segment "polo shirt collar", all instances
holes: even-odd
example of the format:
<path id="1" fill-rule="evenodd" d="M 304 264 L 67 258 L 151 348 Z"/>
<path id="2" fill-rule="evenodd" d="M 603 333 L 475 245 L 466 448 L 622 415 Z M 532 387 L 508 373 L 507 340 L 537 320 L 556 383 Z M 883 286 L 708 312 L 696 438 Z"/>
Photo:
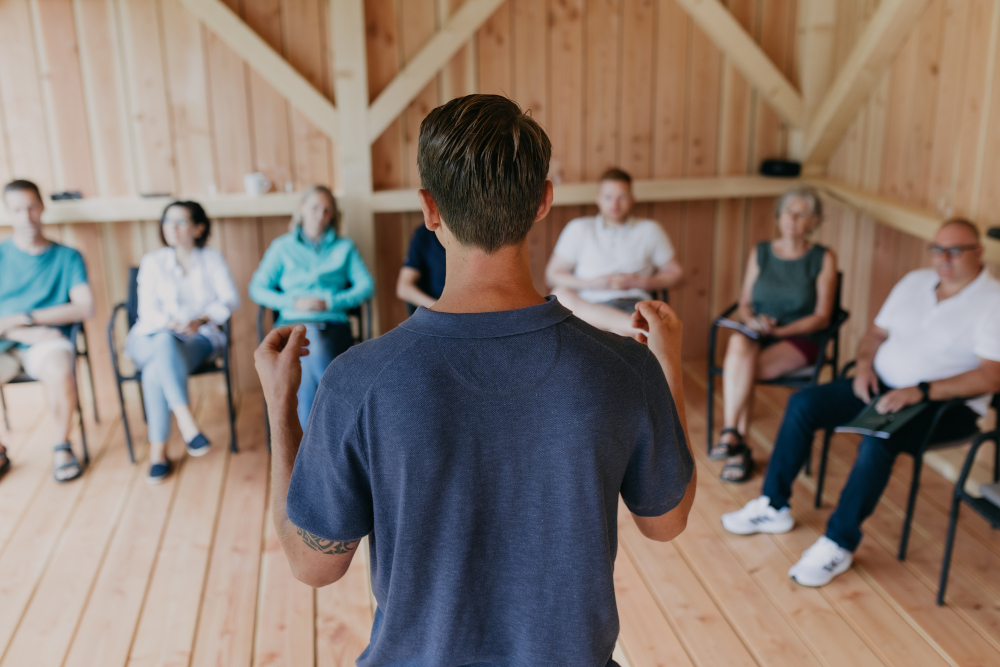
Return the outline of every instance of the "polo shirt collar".
<path id="1" fill-rule="evenodd" d="M 609 223 L 599 212 L 596 217 L 599 226 L 604 229 L 613 231 L 632 227 L 635 221 L 634 216 L 628 216 L 624 222 L 620 224 Z"/>
<path id="2" fill-rule="evenodd" d="M 937 288 L 940 283 L 940 279 L 935 274 L 935 278 L 931 291 L 936 304 L 941 305 L 951 302 L 957 302 L 970 297 L 980 290 L 985 283 L 991 279 L 989 272 L 985 266 L 984 266 L 979 274 L 968 284 L 957 293 L 951 297 L 940 301 L 937 300 L 936 293 Z"/>
<path id="3" fill-rule="evenodd" d="M 570 317 L 572 313 L 558 302 L 555 297 L 550 295 L 546 299 L 546 303 L 514 310 L 477 313 L 449 313 L 437 312 L 421 307 L 408 319 L 399 326 L 414 333 L 449 338 L 496 338 L 517 335 L 539 330 L 553 326 Z"/>

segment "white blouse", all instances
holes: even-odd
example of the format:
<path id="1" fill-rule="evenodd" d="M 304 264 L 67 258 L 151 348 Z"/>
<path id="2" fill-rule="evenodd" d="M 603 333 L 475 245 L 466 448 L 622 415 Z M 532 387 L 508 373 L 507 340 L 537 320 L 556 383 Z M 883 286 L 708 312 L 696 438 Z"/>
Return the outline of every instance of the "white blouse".
<path id="1" fill-rule="evenodd" d="M 187 273 L 179 265 L 173 248 L 165 247 L 146 254 L 141 260 L 138 276 L 138 318 L 129 335 L 145 335 L 169 330 L 168 322 L 186 323 L 204 316 L 211 322 L 201 326 L 197 332 L 212 342 L 213 356 L 223 349 L 226 337 L 220 327 L 228 321 L 232 313 L 240 305 L 240 297 L 224 258 L 215 248 L 196 248 L 192 250 Z"/>

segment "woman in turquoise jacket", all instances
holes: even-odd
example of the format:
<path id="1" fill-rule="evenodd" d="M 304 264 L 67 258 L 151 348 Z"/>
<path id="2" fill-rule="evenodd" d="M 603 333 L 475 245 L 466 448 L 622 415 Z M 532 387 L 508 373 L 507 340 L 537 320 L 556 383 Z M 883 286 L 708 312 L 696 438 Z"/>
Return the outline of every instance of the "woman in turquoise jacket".
<path id="1" fill-rule="evenodd" d="M 310 354 L 302 359 L 302 380 L 298 393 L 298 416 L 304 428 L 320 380 L 328 365 L 353 343 L 347 312 L 371 297 L 374 291 L 373 281 L 352 241 L 338 235 L 339 215 L 333 193 L 326 186 L 314 185 L 305 190 L 298 214 L 293 216 L 290 232 L 275 239 L 265 253 L 249 284 L 249 295 L 254 302 L 273 310 L 279 315 L 275 326 L 297 323 L 306 324 Z"/>

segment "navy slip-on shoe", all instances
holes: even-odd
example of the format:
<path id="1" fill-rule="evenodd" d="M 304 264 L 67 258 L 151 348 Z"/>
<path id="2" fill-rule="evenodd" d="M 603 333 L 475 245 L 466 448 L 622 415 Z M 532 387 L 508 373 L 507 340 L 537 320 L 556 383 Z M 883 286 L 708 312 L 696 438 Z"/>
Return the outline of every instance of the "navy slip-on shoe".
<path id="1" fill-rule="evenodd" d="M 203 434 L 199 433 L 191 441 L 186 443 L 187 452 L 190 456 L 197 457 L 207 454 L 210 447 L 210 442 Z"/>
<path id="2" fill-rule="evenodd" d="M 168 460 L 164 462 L 152 464 L 146 481 L 150 484 L 158 484 L 164 481 L 168 477 L 172 470 L 172 463 Z"/>

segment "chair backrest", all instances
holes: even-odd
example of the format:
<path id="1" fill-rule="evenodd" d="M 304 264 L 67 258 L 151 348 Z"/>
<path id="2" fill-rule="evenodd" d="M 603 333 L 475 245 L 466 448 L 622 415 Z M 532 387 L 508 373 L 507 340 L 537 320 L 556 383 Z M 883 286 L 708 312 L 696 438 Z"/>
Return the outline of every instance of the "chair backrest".
<path id="1" fill-rule="evenodd" d="M 138 267 L 130 267 L 128 271 L 128 293 L 125 304 L 126 305 L 128 329 L 130 330 L 135 324 L 138 318 L 138 291 L 137 278 L 139 270 Z"/>
<path id="2" fill-rule="evenodd" d="M 357 328 L 357 334 L 353 333 L 354 329 L 352 326 L 352 334 L 355 345 L 368 340 L 372 337 L 372 317 L 371 300 L 369 299 L 358 306 L 349 310 L 347 314 L 348 318 L 356 320 Z M 271 310 L 262 305 L 258 309 L 256 325 L 259 343 L 266 336 L 265 323 L 267 312 L 271 311 L 271 327 L 280 318 L 280 312 Z"/>

